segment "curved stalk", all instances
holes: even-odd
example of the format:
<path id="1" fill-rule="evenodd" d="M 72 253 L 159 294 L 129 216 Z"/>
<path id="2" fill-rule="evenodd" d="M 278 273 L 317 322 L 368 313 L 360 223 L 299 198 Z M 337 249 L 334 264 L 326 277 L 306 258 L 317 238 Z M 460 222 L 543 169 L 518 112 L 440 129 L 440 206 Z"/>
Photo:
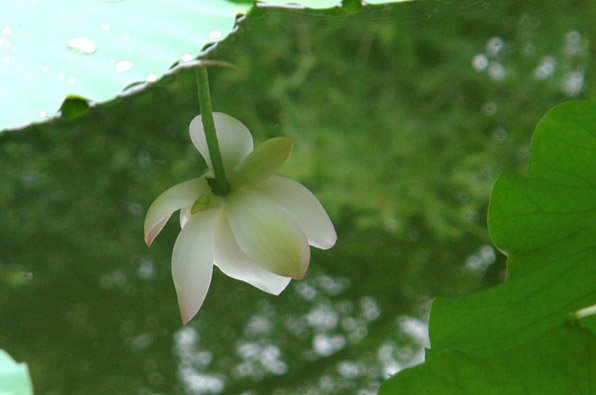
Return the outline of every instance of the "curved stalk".
<path id="1" fill-rule="evenodd" d="M 197 85 L 201 115 L 207 143 L 215 177 L 215 183 L 210 183 L 214 194 L 224 196 L 230 192 L 230 185 L 226 177 L 220 150 L 218 143 L 214 121 L 212 113 L 212 108 L 207 70 L 205 65 L 195 69 L 195 74 Z"/>

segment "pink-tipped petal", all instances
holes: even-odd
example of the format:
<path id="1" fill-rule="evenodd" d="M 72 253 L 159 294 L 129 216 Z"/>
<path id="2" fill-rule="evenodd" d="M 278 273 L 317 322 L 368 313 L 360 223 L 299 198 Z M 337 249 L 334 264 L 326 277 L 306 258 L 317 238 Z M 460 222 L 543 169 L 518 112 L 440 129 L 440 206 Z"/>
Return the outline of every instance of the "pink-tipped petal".
<path id="1" fill-rule="evenodd" d="M 274 202 L 287 212 L 298 224 L 304 232 L 310 245 L 322 249 L 329 249 L 335 244 L 337 237 L 334 227 L 324 208 L 315 196 L 305 187 L 296 181 L 284 177 L 274 176 L 250 189 L 264 197 Z"/>
<path id="2" fill-rule="evenodd" d="M 182 322 L 186 324 L 198 312 L 204 301 L 210 284 L 213 267 L 213 242 L 215 225 L 219 210 L 209 210 L 192 216 L 179 234 L 174 246 L 172 258 L 172 275 L 177 295 Z"/>
<path id="3" fill-rule="evenodd" d="M 253 262 L 240 248 L 235 239 L 231 228 L 224 212 L 222 211 L 218 219 L 216 224 L 214 244 L 214 263 L 219 267 L 222 272 L 228 276 L 248 283 L 263 291 L 271 294 L 278 295 L 286 288 L 291 279 L 271 273 Z"/>
<path id="4" fill-rule="evenodd" d="M 183 207 L 192 205 L 195 200 L 202 194 L 210 192 L 210 188 L 204 178 L 200 177 L 176 185 L 170 188 L 157 197 L 148 210 L 145 220 L 144 226 L 145 242 L 149 247 L 155 238 L 163 228 L 172 214 Z"/>
<path id="5" fill-rule="evenodd" d="M 238 120 L 224 113 L 214 112 L 213 115 L 218 143 L 224 164 L 224 168 L 227 173 L 231 173 L 244 159 L 253 150 L 253 143 L 252 136 L 247 127 Z M 189 127 L 191 140 L 206 161 L 209 169 L 213 169 L 202 122 L 202 116 L 200 115 L 192 120 Z"/>
<path id="6" fill-rule="evenodd" d="M 293 219 L 284 211 L 276 205 L 257 195 L 246 190 L 239 190 L 228 197 L 224 210 L 231 226 L 235 238 L 242 251 L 254 262 L 266 270 L 281 276 L 299 279 L 303 277 L 310 259 L 310 252 L 308 242 L 304 233 Z"/>

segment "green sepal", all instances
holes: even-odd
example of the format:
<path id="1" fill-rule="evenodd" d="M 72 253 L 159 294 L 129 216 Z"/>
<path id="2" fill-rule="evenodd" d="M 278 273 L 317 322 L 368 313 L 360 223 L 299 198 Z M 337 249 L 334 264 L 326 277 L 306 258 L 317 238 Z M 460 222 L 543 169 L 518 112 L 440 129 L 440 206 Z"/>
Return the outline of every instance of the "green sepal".
<path id="1" fill-rule="evenodd" d="M 294 144 L 292 139 L 285 137 L 275 137 L 264 142 L 259 145 L 245 158 L 232 178 L 232 185 L 237 188 L 246 185 L 254 184 L 262 181 L 273 175 L 286 160 L 289 156 Z"/>
<path id="2" fill-rule="evenodd" d="M 211 199 L 209 194 L 204 194 L 206 195 L 201 195 L 193 204 L 191 208 L 191 214 L 195 214 L 199 212 L 204 211 L 208 209 L 211 202 Z"/>

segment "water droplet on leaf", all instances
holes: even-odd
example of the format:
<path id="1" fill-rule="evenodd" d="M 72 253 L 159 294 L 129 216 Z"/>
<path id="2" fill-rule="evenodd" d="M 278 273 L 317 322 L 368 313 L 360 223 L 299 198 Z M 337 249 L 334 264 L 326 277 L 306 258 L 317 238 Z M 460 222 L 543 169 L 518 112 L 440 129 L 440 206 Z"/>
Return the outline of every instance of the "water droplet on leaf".
<path id="1" fill-rule="evenodd" d="M 117 72 L 122 72 L 131 70 L 133 66 L 132 62 L 125 60 L 121 60 L 116 63 L 115 66 Z"/>
<path id="2" fill-rule="evenodd" d="M 94 42 L 88 39 L 84 38 L 76 37 L 78 38 L 73 38 L 68 41 L 67 46 L 70 49 L 78 53 L 83 54 L 92 54 L 96 51 L 96 47 Z"/>
<path id="3" fill-rule="evenodd" d="M 213 30 L 209 32 L 209 38 L 215 40 L 220 38 L 222 34 L 221 31 L 217 30 Z"/>

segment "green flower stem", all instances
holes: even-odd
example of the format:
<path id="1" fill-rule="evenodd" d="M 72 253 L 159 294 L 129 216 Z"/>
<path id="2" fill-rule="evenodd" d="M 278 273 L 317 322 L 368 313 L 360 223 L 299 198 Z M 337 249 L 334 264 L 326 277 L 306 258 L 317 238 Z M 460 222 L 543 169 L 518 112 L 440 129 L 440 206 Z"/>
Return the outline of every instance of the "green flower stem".
<path id="1" fill-rule="evenodd" d="M 195 69 L 195 73 L 203 125 L 210 156 L 215 176 L 215 185 L 211 185 L 216 195 L 224 196 L 230 192 L 230 185 L 226 178 L 222 159 L 218 143 L 214 121 L 212 113 L 212 108 L 207 70 L 205 65 Z"/>

